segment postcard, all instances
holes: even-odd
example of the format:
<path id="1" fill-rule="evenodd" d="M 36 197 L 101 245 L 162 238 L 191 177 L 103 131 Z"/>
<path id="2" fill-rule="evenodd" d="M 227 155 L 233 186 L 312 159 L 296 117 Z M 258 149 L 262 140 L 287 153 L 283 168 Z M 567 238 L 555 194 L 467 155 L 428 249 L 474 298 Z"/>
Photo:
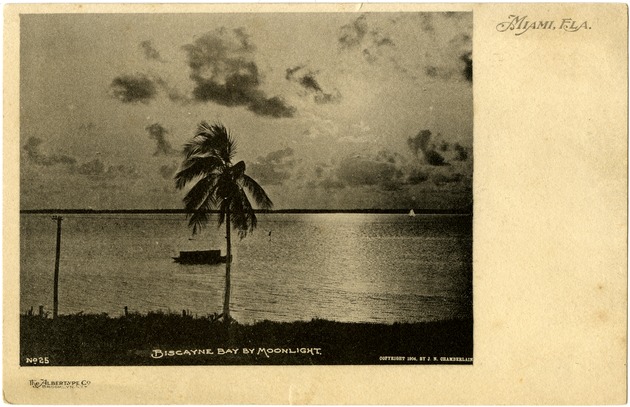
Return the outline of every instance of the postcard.
<path id="1" fill-rule="evenodd" d="M 5 8 L 4 147 L 4 396 L 7 403 L 120 404 L 612 404 L 626 402 L 627 292 L 627 6 L 608 4 L 432 4 L 10 5 Z"/>

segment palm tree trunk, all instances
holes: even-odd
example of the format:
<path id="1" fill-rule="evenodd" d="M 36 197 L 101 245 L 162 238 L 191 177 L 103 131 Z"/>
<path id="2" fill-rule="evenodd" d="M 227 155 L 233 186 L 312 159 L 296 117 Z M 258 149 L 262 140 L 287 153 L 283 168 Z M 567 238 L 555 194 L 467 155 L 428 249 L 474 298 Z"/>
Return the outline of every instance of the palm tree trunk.
<path id="1" fill-rule="evenodd" d="M 230 320 L 230 308 L 229 310 L 231 283 L 231 263 L 232 259 L 231 252 L 231 239 L 230 234 L 231 230 L 230 217 L 230 212 L 229 207 L 226 211 L 226 268 L 225 287 L 225 291 L 223 309 L 223 318 L 225 323 L 228 324 Z"/>

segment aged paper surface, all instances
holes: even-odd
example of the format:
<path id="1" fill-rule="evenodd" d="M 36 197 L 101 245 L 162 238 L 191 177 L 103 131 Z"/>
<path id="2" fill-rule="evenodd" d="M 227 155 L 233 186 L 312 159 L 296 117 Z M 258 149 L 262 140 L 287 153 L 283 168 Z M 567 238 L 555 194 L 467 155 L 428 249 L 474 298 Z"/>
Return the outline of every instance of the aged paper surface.
<path id="1" fill-rule="evenodd" d="M 5 8 L 4 147 L 4 367 L 3 397 L 10 403 L 155 404 L 159 403 L 216 404 L 618 404 L 626 402 L 627 289 L 627 6 L 615 4 L 572 4 L 346 5 L 271 5 L 263 6 L 139 5 L 9 6 Z M 29 156 L 42 168 L 55 164 L 76 165 L 64 152 L 39 153 L 38 146 L 47 140 L 45 133 L 32 140 L 19 123 L 31 125 L 20 113 L 20 86 L 30 72 L 20 65 L 20 42 L 30 39 L 20 32 L 20 18 L 49 13 L 262 13 L 356 12 L 355 24 L 339 35 L 349 48 L 365 38 L 387 47 L 393 40 L 361 25 L 360 15 L 381 12 L 447 12 L 472 12 L 473 93 L 474 105 L 473 260 L 474 362 L 465 365 L 381 364 L 353 365 L 279 366 L 46 366 L 46 355 L 29 355 L 28 363 L 20 353 L 20 315 L 27 312 L 21 303 L 20 210 L 25 209 L 26 185 L 20 185 L 20 154 Z M 300 72 L 298 66 L 286 71 L 287 82 L 304 89 L 302 96 L 318 103 L 334 101 L 336 94 L 314 79 L 321 71 Z M 222 101 L 223 105 L 238 103 L 255 114 L 292 115 L 274 97 L 273 91 L 256 89 L 242 92 L 243 101 Z M 136 87 L 150 80 L 149 76 L 121 77 L 119 82 L 133 85 L 113 96 L 124 103 L 151 98 L 156 89 Z M 120 173 L 132 174 L 126 166 L 103 169 L 86 160 L 72 168 L 83 175 L 116 176 Z M 425 75 L 447 81 L 459 73 L 437 65 L 422 68 Z M 157 143 L 156 155 L 170 152 L 157 126 L 146 130 Z M 141 50 L 158 64 L 167 58 L 147 41 Z M 370 65 L 385 55 L 365 47 L 362 57 Z M 426 142 L 416 146 L 428 160 L 448 148 L 428 151 Z M 166 86 L 171 101 L 184 97 Z M 120 74 L 116 61 L 102 61 L 113 65 L 113 75 Z M 46 64 L 45 58 L 28 60 L 29 64 Z M 61 34 L 50 33 L 50 47 Z M 58 78 L 71 87 L 74 78 Z M 85 123 L 85 131 L 101 123 Z M 247 49 L 247 35 L 239 37 Z M 199 34 L 214 28 L 202 27 Z M 398 66 L 401 73 L 410 66 Z M 215 92 L 209 100 L 218 101 Z"/>

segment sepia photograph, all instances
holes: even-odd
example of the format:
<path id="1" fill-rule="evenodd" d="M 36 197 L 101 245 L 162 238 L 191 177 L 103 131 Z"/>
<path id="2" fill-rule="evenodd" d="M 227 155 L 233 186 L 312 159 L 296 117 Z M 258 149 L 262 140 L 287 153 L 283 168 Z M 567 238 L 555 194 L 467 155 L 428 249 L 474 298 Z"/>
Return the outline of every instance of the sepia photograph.
<path id="1" fill-rule="evenodd" d="M 473 12 L 389 12 L 45 13 L 22 14 L 19 21 L 19 366 L 264 365 L 473 365 Z M 45 380 L 31 385 L 56 386 Z"/>
<path id="2" fill-rule="evenodd" d="M 627 403 L 628 171 L 628 11 L 627 4 L 578 3 L 116 4 L 15 4 L 4 7 L 3 88 L 3 399 L 10 404 L 209 405 L 615 405 Z"/>

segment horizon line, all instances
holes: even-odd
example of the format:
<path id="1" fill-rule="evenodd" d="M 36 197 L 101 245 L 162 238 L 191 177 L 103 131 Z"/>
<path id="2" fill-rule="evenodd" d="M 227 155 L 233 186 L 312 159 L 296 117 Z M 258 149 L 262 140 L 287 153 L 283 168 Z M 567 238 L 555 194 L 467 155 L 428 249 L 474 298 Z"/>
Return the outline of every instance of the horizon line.
<path id="1" fill-rule="evenodd" d="M 417 214 L 472 214 L 472 205 L 462 208 L 453 208 L 445 209 L 429 208 L 385 209 L 380 208 L 366 209 L 357 208 L 353 209 L 279 209 L 275 210 L 255 209 L 255 213 L 371 213 L 394 214 L 406 214 L 412 209 Z M 19 214 L 53 214 L 57 213 L 74 214 L 117 214 L 131 213 L 136 214 L 141 213 L 188 214 L 195 212 L 184 209 L 179 209 L 175 208 L 169 209 L 77 209 L 44 208 L 46 209 L 21 209 Z M 203 212 L 211 214 L 219 213 L 219 210 L 208 210 Z"/>

